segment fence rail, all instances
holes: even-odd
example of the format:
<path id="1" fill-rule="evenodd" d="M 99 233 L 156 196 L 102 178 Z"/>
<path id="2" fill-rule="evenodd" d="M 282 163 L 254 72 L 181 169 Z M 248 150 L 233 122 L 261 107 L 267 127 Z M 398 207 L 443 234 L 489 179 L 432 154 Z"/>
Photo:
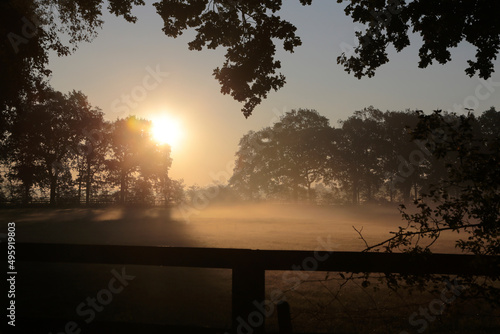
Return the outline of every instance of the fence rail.
<path id="1" fill-rule="evenodd" d="M 16 257 L 18 261 L 73 263 L 93 263 L 166 266 L 206 268 L 223 268 L 232 270 L 232 316 L 233 330 L 235 330 L 238 317 L 245 319 L 256 310 L 254 303 L 265 301 L 265 270 L 291 270 L 298 267 L 307 271 L 361 272 L 412 274 L 487 275 L 500 275 L 500 257 L 451 254 L 441 254 L 415 255 L 403 253 L 385 253 L 310 251 L 195 248 L 152 246 L 86 245 L 30 243 L 17 243 L 16 248 Z M 264 324 L 254 327 L 254 333 L 264 333 Z"/>

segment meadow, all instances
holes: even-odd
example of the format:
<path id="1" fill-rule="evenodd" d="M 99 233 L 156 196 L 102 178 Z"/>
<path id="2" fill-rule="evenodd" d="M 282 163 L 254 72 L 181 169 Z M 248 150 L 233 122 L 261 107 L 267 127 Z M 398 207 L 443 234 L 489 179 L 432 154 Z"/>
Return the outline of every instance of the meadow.
<path id="1" fill-rule="evenodd" d="M 367 242 L 372 245 L 385 239 L 404 222 L 395 206 L 350 207 L 317 207 L 302 205 L 252 204 L 254 205 L 212 206 L 188 216 L 180 209 L 152 208 L 5 209 L 0 212 L 2 222 L 16 221 L 16 242 L 129 245 L 299 250 L 325 249 L 336 251 L 360 251 L 366 246 L 352 226 L 361 230 Z M 63 332 L 68 321 L 75 321 L 85 334 L 96 321 L 116 321 L 128 324 L 141 323 L 214 328 L 224 332 L 231 325 L 231 270 L 96 264 L 47 264 L 20 262 L 18 266 L 17 298 L 19 319 L 30 318 L 56 319 L 50 325 L 53 334 Z M 369 287 L 363 287 L 363 278 L 346 281 L 337 273 L 309 272 L 293 278 L 284 272 L 266 272 L 266 292 L 269 296 L 273 291 L 282 291 L 284 298 L 290 303 L 294 329 L 298 332 L 372 333 L 415 333 L 419 332 L 440 333 L 494 333 L 500 326 L 500 313 L 479 301 L 456 301 L 448 305 L 439 316 L 430 318 L 415 313 L 430 306 L 437 296 L 429 291 L 391 291 L 373 275 Z M 108 284 L 116 272 L 123 272 L 133 278 L 103 306 L 92 311 L 91 303 Z M 450 235 L 445 235 L 434 247 L 435 252 L 447 253 L 456 252 Z M 266 323 L 270 332 L 277 331 L 276 315 L 273 311 Z M 447 285 L 442 281 L 437 288 L 443 290 Z M 40 327 L 40 333 L 47 333 L 47 327 Z"/>

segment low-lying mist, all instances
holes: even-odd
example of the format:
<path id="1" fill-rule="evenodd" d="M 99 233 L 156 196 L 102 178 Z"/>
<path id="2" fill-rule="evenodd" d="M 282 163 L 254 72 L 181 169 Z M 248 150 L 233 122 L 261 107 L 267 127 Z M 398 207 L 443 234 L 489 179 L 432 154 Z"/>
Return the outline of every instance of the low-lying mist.
<path id="1" fill-rule="evenodd" d="M 356 230 L 360 231 L 368 244 L 372 245 L 387 239 L 392 236 L 391 231 L 397 231 L 399 226 L 406 226 L 407 222 L 403 220 L 397 205 L 322 206 L 300 204 L 290 204 L 260 203 L 254 204 L 214 205 L 201 210 L 195 210 L 181 206 L 173 210 L 172 215 L 173 220 L 183 221 L 188 225 L 189 235 L 204 247 L 235 248 L 266 249 L 312 250 L 320 248 L 338 251 L 361 251 L 367 247 Z M 453 247 L 448 236 L 443 234 L 442 241 L 434 245 L 433 250 L 444 252 L 453 252 Z"/>
<path id="2" fill-rule="evenodd" d="M 360 251 L 366 249 L 366 243 L 371 246 L 379 243 L 391 237 L 390 231 L 397 231 L 399 226 L 406 226 L 408 222 L 402 219 L 397 205 L 322 206 L 302 204 L 255 203 L 251 204 L 213 204 L 201 209 L 183 206 L 171 208 L 112 207 L 104 208 L 43 209 L 3 210 L 1 214 L 5 221 L 13 221 L 17 223 L 17 242 L 36 242 L 92 244 L 139 245 L 186 247 L 243 248 L 254 249 L 309 250 Z M 432 251 L 445 253 L 456 252 L 453 241 L 460 235 L 443 232 L 438 242 L 433 245 Z M 362 232 L 363 241 L 357 231 Z"/>

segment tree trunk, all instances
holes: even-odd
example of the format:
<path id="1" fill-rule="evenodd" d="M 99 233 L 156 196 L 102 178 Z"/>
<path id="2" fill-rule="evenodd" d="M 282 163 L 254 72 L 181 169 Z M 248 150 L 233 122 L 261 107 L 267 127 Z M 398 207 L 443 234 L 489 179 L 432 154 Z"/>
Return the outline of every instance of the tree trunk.
<path id="1" fill-rule="evenodd" d="M 124 171 L 121 172 L 120 189 L 120 201 L 119 199 L 120 204 L 124 204 L 125 202 L 126 184 L 126 176 Z"/>
<path id="2" fill-rule="evenodd" d="M 311 189 L 311 184 L 309 181 L 307 184 L 307 197 L 308 203 L 311 203 L 312 202 Z"/>
<path id="3" fill-rule="evenodd" d="M 168 207 L 169 202 L 168 204 L 169 193 L 172 191 L 170 186 L 170 181 L 168 177 L 169 176 L 164 176 L 163 185 L 164 183 L 164 206 L 167 207 Z"/>
<path id="4" fill-rule="evenodd" d="M 80 204 L 81 197 L 82 181 L 82 170 L 83 169 L 79 168 L 78 186 L 78 204 Z"/>
<path id="5" fill-rule="evenodd" d="M 391 175 L 390 182 L 389 191 L 390 203 L 393 203 L 393 198 L 394 196 L 393 191 L 394 187 L 392 181 L 393 183 L 393 179 Z"/>
<path id="6" fill-rule="evenodd" d="M 298 186 L 296 183 L 293 188 L 293 202 L 297 203 L 299 198 L 299 195 Z"/>
<path id="7" fill-rule="evenodd" d="M 23 201 L 22 199 L 23 204 L 28 204 L 30 201 L 30 193 L 31 185 L 27 183 L 25 183 L 23 184 L 24 188 Z"/>
<path id="8" fill-rule="evenodd" d="M 352 186 L 352 204 L 354 205 L 358 204 L 358 185 L 357 181 L 353 181 Z"/>
<path id="9" fill-rule="evenodd" d="M 403 200 L 404 204 L 408 204 L 410 202 L 411 194 L 411 184 L 410 187 L 405 186 L 402 190 L 403 196 Z"/>
<path id="10" fill-rule="evenodd" d="M 87 163 L 86 182 L 86 197 L 85 202 L 87 206 L 90 204 L 91 183 L 91 175 L 90 160 L 87 156 Z"/>
<path id="11" fill-rule="evenodd" d="M 55 205 L 57 201 L 57 185 L 59 172 L 63 167 L 62 163 L 56 159 L 51 163 L 49 165 L 48 172 L 49 170 L 50 191 L 50 203 L 51 205 Z"/>
<path id="12" fill-rule="evenodd" d="M 50 203 L 51 205 L 55 205 L 56 203 L 56 199 L 57 181 L 57 175 L 55 174 L 50 176 Z"/>

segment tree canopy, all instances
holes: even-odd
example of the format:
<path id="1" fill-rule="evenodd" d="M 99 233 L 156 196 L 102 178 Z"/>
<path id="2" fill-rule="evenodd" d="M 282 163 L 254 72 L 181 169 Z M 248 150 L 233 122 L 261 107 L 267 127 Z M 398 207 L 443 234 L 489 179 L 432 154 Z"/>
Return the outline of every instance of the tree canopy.
<path id="1" fill-rule="evenodd" d="M 468 61 L 469 66 L 465 71 L 470 76 L 477 74 L 483 78 L 488 78 L 495 71 L 493 62 L 497 56 L 500 45 L 500 24 L 496 18 L 500 5 L 499 1 L 479 0 L 462 1 L 442 0 L 415 0 L 411 1 L 393 0 L 336 0 L 340 3 L 346 2 L 345 13 L 355 21 L 366 25 L 365 30 L 356 33 L 359 43 L 352 54 L 342 53 L 336 60 L 350 73 L 359 78 L 374 75 L 377 68 L 388 62 L 387 47 L 392 46 L 399 52 L 410 44 L 410 33 L 419 34 L 423 43 L 419 51 L 419 67 L 426 67 L 435 61 L 442 64 L 451 60 L 451 50 L 464 40 L 477 48 L 475 59 Z M 292 53 L 301 43 L 294 24 L 281 18 L 278 13 L 283 4 L 281 0 L 252 1 L 216 0 L 162 0 L 153 4 L 164 22 L 163 31 L 168 36 L 177 37 L 190 28 L 196 30 L 196 38 L 188 44 L 191 50 L 224 48 L 226 52 L 222 66 L 215 69 L 213 74 L 220 84 L 222 93 L 231 95 L 235 100 L 243 103 L 242 111 L 246 118 L 270 91 L 279 89 L 285 85 L 285 76 L 278 72 L 282 64 L 276 57 L 276 42 L 280 41 L 284 50 Z M 61 56 L 69 55 L 82 42 L 89 42 L 97 35 L 97 31 L 102 25 L 103 1 L 9 0 L 0 2 L 0 32 L 2 36 L 0 47 L 3 51 L 0 55 L 0 105 L 2 112 L 16 101 L 19 95 L 42 83 L 50 72 L 47 67 L 49 51 L 54 51 Z M 141 0 L 108 0 L 107 11 L 133 23 L 138 19 L 131 14 L 132 7 L 146 4 Z M 311 5 L 313 0 L 299 0 L 302 5 Z"/>
<path id="2" fill-rule="evenodd" d="M 339 127 L 331 127 L 327 119 L 314 110 L 304 109 L 293 110 L 283 115 L 278 122 L 259 131 L 251 131 L 241 138 L 230 185 L 245 198 L 287 201 L 304 201 L 329 204 L 337 203 L 386 202 L 400 202 L 409 203 L 442 187 L 443 180 L 448 180 L 453 166 L 459 162 L 453 152 L 457 144 L 469 160 L 461 159 L 459 163 L 484 161 L 481 166 L 488 166 L 488 173 L 482 169 L 474 170 L 472 165 L 467 165 L 467 171 L 461 170 L 460 178 L 475 177 L 478 181 L 482 177 L 487 177 L 481 187 L 490 186 L 497 190 L 498 184 L 492 181 L 496 172 L 495 143 L 498 139 L 498 112 L 492 107 L 477 118 L 470 116 L 468 122 L 475 126 L 468 132 L 461 128 L 453 133 L 454 142 L 445 147 L 440 143 L 440 150 L 426 147 L 435 142 L 424 136 L 424 130 L 430 128 L 434 136 L 448 129 L 439 129 L 451 122 L 456 125 L 464 117 L 451 113 L 436 113 L 428 118 L 418 111 L 380 111 L 372 106 L 355 112 L 348 120 L 339 121 Z M 449 195 L 460 196 L 459 185 L 445 188 Z M 470 145 L 484 147 L 478 152 L 468 149 Z M 475 197 L 488 193 L 476 187 Z M 441 115 L 448 123 L 438 122 L 437 115 Z M 457 171 L 452 177 L 458 178 Z"/>
<path id="3" fill-rule="evenodd" d="M 328 119 L 314 110 L 304 109 L 298 109 L 286 114 L 270 128 L 266 128 L 258 132 L 249 132 L 240 141 L 240 149 L 236 154 L 237 158 L 236 165 L 230 183 L 234 185 L 241 194 L 251 199 L 259 198 L 263 196 L 269 197 L 289 195 L 296 200 L 300 197 L 299 193 L 305 189 L 309 197 L 312 185 L 322 180 L 327 156 L 326 145 L 321 145 L 320 140 L 327 140 L 330 129 Z"/>
<path id="4" fill-rule="evenodd" d="M 179 200 L 183 186 L 181 181 L 171 180 L 168 175 L 172 162 L 170 146 L 157 143 L 152 137 L 151 122 L 132 116 L 112 122 L 105 121 L 101 110 L 92 106 L 83 93 L 74 91 L 64 94 L 47 87 L 28 98 L 21 99 L 17 107 L 12 109 L 6 123 L 5 138 L 0 141 L 0 164 L 2 168 L 0 175 L 0 186 L 3 200 L 14 203 L 28 204 L 38 199 L 44 202 L 48 191 L 50 204 L 67 203 L 80 203 L 82 199 L 82 191 L 85 190 L 85 203 L 90 205 L 93 201 L 149 204 L 161 201 L 168 204 Z"/>
<path id="5" fill-rule="evenodd" d="M 403 215 L 410 224 L 384 245 L 390 250 L 411 247 L 418 250 L 426 250 L 440 235 L 444 231 L 464 232 L 465 236 L 457 240 L 456 247 L 465 252 L 479 254 L 500 255 L 500 137 L 498 131 L 491 131 L 492 127 L 499 126 L 500 113 L 492 107 L 477 118 L 472 114 L 451 117 L 437 110 L 431 115 L 419 115 L 419 122 L 413 133 L 413 138 L 424 141 L 427 151 L 445 164 L 446 176 L 436 180 L 414 202 L 418 209 L 417 213 Z"/>
<path id="6" fill-rule="evenodd" d="M 348 2 L 344 12 L 355 21 L 366 25 L 366 30 L 356 33 L 359 43 L 355 50 L 355 54 L 350 56 L 345 53 L 338 57 L 338 63 L 342 64 L 347 72 L 353 72 L 358 79 L 364 76 L 370 77 L 374 75 L 377 68 L 388 62 L 387 48 L 392 45 L 398 52 L 410 45 L 410 32 L 420 35 L 422 43 L 419 49 L 419 67 L 424 68 L 430 65 L 435 61 L 441 64 L 445 64 L 451 60 L 451 50 L 463 41 L 470 43 L 476 48 L 476 60 L 468 60 L 469 67 L 464 70 L 470 76 L 477 74 L 482 78 L 489 78 L 494 71 L 493 61 L 497 58 L 500 45 L 500 25 L 496 17 L 500 9 L 500 3 L 496 1 L 480 0 L 463 1 L 443 0 L 415 0 L 411 1 L 397 0 L 368 1 L 360 0 L 337 0 L 337 2 Z"/>

